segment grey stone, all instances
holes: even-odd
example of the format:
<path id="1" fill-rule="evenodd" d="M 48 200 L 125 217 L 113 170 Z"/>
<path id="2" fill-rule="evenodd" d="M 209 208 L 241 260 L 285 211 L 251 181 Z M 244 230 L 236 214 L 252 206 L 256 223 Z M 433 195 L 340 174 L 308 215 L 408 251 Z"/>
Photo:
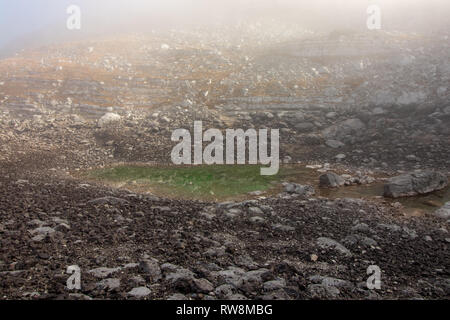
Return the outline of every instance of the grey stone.
<path id="1" fill-rule="evenodd" d="M 315 127 L 313 123 L 306 122 L 302 122 L 295 125 L 295 128 L 300 132 L 307 132 L 312 131 Z"/>
<path id="2" fill-rule="evenodd" d="M 49 227 L 39 227 L 29 232 L 33 235 L 38 234 L 38 235 L 42 235 L 47 236 L 45 235 L 50 235 L 56 232 L 53 228 Z"/>
<path id="3" fill-rule="evenodd" d="M 88 271 L 90 274 L 97 278 L 106 278 L 111 275 L 119 271 L 122 268 L 113 268 L 102 267 L 94 269 Z"/>
<path id="4" fill-rule="evenodd" d="M 324 174 L 319 177 L 319 183 L 320 187 L 331 187 L 333 188 L 341 186 L 345 184 L 345 180 L 343 178 L 336 174 L 332 172 L 327 172 L 329 173 Z"/>
<path id="5" fill-rule="evenodd" d="M 169 263 L 165 263 L 160 266 L 161 270 L 166 273 L 172 273 L 177 271 L 177 270 L 181 268 L 180 266 Z"/>
<path id="6" fill-rule="evenodd" d="M 314 187 L 307 185 L 303 185 L 292 183 L 283 183 L 284 188 L 285 192 L 290 193 L 298 194 L 299 195 L 308 197 L 314 195 L 315 191 Z"/>
<path id="7" fill-rule="evenodd" d="M 117 122 L 121 120 L 121 116 L 115 113 L 107 113 L 101 117 L 98 121 L 98 126 L 102 128 L 114 122 Z"/>
<path id="8" fill-rule="evenodd" d="M 329 112 L 326 114 L 326 118 L 331 119 L 335 118 L 337 117 L 337 113 L 335 112 Z"/>
<path id="9" fill-rule="evenodd" d="M 258 267 L 258 266 L 249 255 L 245 254 L 246 255 L 240 255 L 235 257 L 234 261 L 236 265 L 247 268 L 248 269 L 254 269 Z"/>
<path id="10" fill-rule="evenodd" d="M 341 291 L 337 288 L 333 286 L 325 286 L 321 284 L 312 284 L 308 286 L 307 290 L 309 294 L 310 294 L 312 298 L 317 299 L 335 298 L 335 297 L 339 296 L 340 292 Z"/>
<path id="11" fill-rule="evenodd" d="M 263 287 L 264 291 L 273 291 L 281 289 L 285 287 L 286 286 L 286 282 L 284 279 L 280 279 L 278 280 L 274 280 L 265 282 L 263 285 Z"/>
<path id="12" fill-rule="evenodd" d="M 161 269 L 157 260 L 155 259 L 146 259 L 139 262 L 139 270 L 144 273 L 150 276 L 153 281 L 157 281 L 161 279 L 162 277 Z"/>
<path id="13" fill-rule="evenodd" d="M 213 291 L 214 289 L 213 284 L 212 286 L 211 282 L 206 279 L 194 279 L 192 285 L 193 292 L 194 291 L 200 293 L 208 293 Z"/>
<path id="14" fill-rule="evenodd" d="M 450 202 L 446 202 L 444 206 L 435 211 L 434 214 L 435 216 L 444 219 L 449 219 L 450 217 Z"/>
<path id="15" fill-rule="evenodd" d="M 366 126 L 361 120 L 357 119 L 349 119 L 327 128 L 322 131 L 322 135 L 327 139 L 335 139 L 343 141 L 350 140 L 356 135 L 360 135 L 363 130 L 364 130 Z"/>
<path id="16" fill-rule="evenodd" d="M 432 171 L 423 171 L 397 176 L 388 180 L 384 187 L 384 196 L 394 198 L 420 195 L 443 189 L 448 185 L 448 178 L 444 175 L 440 173 Z"/>
<path id="17" fill-rule="evenodd" d="M 27 225 L 32 226 L 36 226 L 40 227 L 47 226 L 48 224 L 47 222 L 39 220 L 40 219 L 35 219 L 33 220 L 28 222 Z"/>
<path id="18" fill-rule="evenodd" d="M 275 231 L 276 230 L 284 232 L 291 232 L 295 231 L 295 227 L 279 224 L 273 224 L 272 227 Z"/>
<path id="19" fill-rule="evenodd" d="M 55 229 L 56 231 L 65 232 L 69 231 L 71 228 L 68 224 L 64 223 L 62 223 L 58 225 Z"/>
<path id="20" fill-rule="evenodd" d="M 102 280 L 96 284 L 97 288 L 104 290 L 112 291 L 116 290 L 120 288 L 120 279 L 116 278 L 108 278 L 110 279 L 106 279 Z"/>
<path id="21" fill-rule="evenodd" d="M 91 200 L 87 202 L 88 204 L 99 205 L 103 205 L 107 204 L 111 205 L 126 204 L 128 203 L 128 201 L 124 199 L 113 197 L 101 197 L 103 198 L 99 198 Z"/>
<path id="22" fill-rule="evenodd" d="M 257 215 L 259 215 L 257 214 L 262 215 L 263 213 L 263 212 L 260 208 L 256 207 L 249 207 L 248 210 L 249 213 Z"/>
<path id="23" fill-rule="evenodd" d="M 133 289 L 127 293 L 127 295 L 136 298 L 144 298 L 151 294 L 151 290 L 149 288 L 145 287 L 138 287 Z"/>
<path id="24" fill-rule="evenodd" d="M 174 287 L 181 291 L 186 293 L 192 291 L 194 284 L 195 276 L 194 278 L 194 273 L 187 269 L 181 268 L 175 272 L 171 273 L 166 276 L 166 280 L 170 282 Z"/>
<path id="25" fill-rule="evenodd" d="M 325 144 L 329 147 L 335 149 L 340 148 L 344 146 L 345 146 L 345 144 L 337 140 L 335 140 L 329 139 L 331 140 L 326 140 Z"/>
<path id="26" fill-rule="evenodd" d="M 373 115 L 381 115 L 386 113 L 386 112 L 383 108 L 379 107 L 377 107 L 373 109 L 372 112 Z"/>
<path id="27" fill-rule="evenodd" d="M 352 288 L 353 284 L 349 281 L 332 277 L 316 275 L 309 277 L 310 281 L 316 284 L 320 284 L 327 287 L 346 288 Z"/>
<path id="28" fill-rule="evenodd" d="M 32 238 L 31 240 L 35 242 L 39 242 L 43 241 L 46 237 L 46 235 L 44 234 L 39 234 L 33 237 Z"/>
<path id="29" fill-rule="evenodd" d="M 228 210 L 225 212 L 225 215 L 229 218 L 234 218 L 239 215 L 242 214 L 242 210 L 237 208 L 233 208 Z"/>
<path id="30" fill-rule="evenodd" d="M 329 238 L 323 237 L 321 237 L 317 239 L 317 245 L 322 248 L 327 249 L 332 249 L 337 251 L 346 256 L 350 256 L 353 254 L 347 248 L 340 243 L 335 240 Z"/>
<path id="31" fill-rule="evenodd" d="M 348 281 L 331 277 L 324 277 L 322 280 L 321 284 L 328 287 L 332 286 L 338 288 L 349 288 L 353 287 L 352 283 Z"/>
<path id="32" fill-rule="evenodd" d="M 395 224 L 378 224 L 379 227 L 387 230 L 391 232 L 397 232 L 401 231 L 401 227 Z"/>
<path id="33" fill-rule="evenodd" d="M 241 277 L 245 274 L 245 270 L 242 269 L 237 267 L 230 267 L 226 270 L 223 270 L 216 273 L 218 277 L 223 279 L 225 283 L 225 284 L 229 284 L 234 286 L 235 288 L 238 284 L 239 286 L 239 281 Z"/>
<path id="34" fill-rule="evenodd" d="M 206 250 L 204 254 L 207 256 L 212 257 L 220 257 L 225 255 L 226 253 L 226 247 L 224 246 L 220 246 L 222 247 L 213 247 Z"/>
<path id="35" fill-rule="evenodd" d="M 225 284 L 218 287 L 214 290 L 215 295 L 220 299 L 226 299 L 234 293 L 235 289 L 235 287 L 231 285 L 227 284 Z"/>
<path id="36" fill-rule="evenodd" d="M 414 239 L 418 237 L 418 236 L 415 230 L 410 229 L 405 226 L 402 229 L 405 234 L 412 239 Z"/>
<path id="37" fill-rule="evenodd" d="M 374 239 L 356 234 L 352 234 L 343 239 L 342 242 L 347 245 L 349 245 L 362 244 L 360 245 L 371 247 L 369 246 L 374 246 L 374 247 L 378 245 L 376 241 Z"/>
<path id="38" fill-rule="evenodd" d="M 261 224 L 265 222 L 265 219 L 261 217 L 257 216 L 253 216 L 255 217 L 252 217 L 248 220 L 251 222 L 255 224 Z"/>
<path id="39" fill-rule="evenodd" d="M 167 298 L 167 300 L 179 301 L 183 301 L 188 300 L 186 296 L 182 294 L 178 293 L 176 293 L 172 295 Z"/>
<path id="40" fill-rule="evenodd" d="M 360 223 L 355 225 L 350 229 L 353 231 L 365 233 L 367 233 L 371 232 L 371 230 L 367 224 L 363 223 Z"/>
<path id="41" fill-rule="evenodd" d="M 25 297 L 33 299 L 39 298 L 41 296 L 40 293 L 36 292 L 26 292 L 21 295 L 24 297 Z"/>
<path id="42" fill-rule="evenodd" d="M 124 265 L 123 268 L 126 269 L 133 269 L 138 267 L 140 265 L 137 263 L 128 263 Z"/>
<path id="43" fill-rule="evenodd" d="M 265 281 L 269 280 L 271 276 L 271 272 L 267 269 L 263 268 L 245 273 L 239 280 L 237 287 L 244 292 L 248 292 L 249 293 L 254 292 L 261 288 L 264 282 Z"/>
<path id="44" fill-rule="evenodd" d="M 146 281 L 145 280 L 143 277 L 138 275 L 133 277 L 129 280 L 130 284 L 131 284 L 135 286 L 141 286 L 145 285 Z"/>

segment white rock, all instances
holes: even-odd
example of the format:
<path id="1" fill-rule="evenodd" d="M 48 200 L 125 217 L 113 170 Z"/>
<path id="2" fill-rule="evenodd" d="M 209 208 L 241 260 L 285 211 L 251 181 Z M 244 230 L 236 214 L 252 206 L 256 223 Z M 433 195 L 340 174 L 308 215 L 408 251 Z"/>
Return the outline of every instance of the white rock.
<path id="1" fill-rule="evenodd" d="M 116 122 L 121 120 L 121 116 L 115 113 L 107 113 L 99 119 L 98 122 L 99 127 L 103 127 L 113 122 Z"/>
<path id="2" fill-rule="evenodd" d="M 450 217 L 450 202 L 447 202 L 444 206 L 434 212 L 434 215 L 440 218 L 447 219 L 449 219 Z"/>

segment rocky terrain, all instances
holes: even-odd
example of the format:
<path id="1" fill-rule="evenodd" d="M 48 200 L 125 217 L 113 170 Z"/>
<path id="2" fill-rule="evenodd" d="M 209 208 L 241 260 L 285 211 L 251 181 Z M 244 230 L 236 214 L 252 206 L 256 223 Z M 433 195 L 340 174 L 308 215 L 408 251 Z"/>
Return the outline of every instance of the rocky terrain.
<path id="1" fill-rule="evenodd" d="M 395 192 L 415 195 L 446 188 L 450 171 L 450 42 L 447 34 L 420 35 L 382 32 L 363 34 L 313 34 L 305 30 L 264 33 L 250 27 L 247 34 L 221 30 L 176 31 L 63 44 L 26 51 L 0 62 L 0 299 L 412 299 L 441 299 L 450 297 L 449 213 L 448 204 L 434 213 L 416 217 L 406 217 L 400 204 L 347 198 L 332 199 L 316 196 L 307 188 L 286 187 L 290 194 L 241 202 L 213 203 L 159 198 L 150 194 L 140 194 L 81 180 L 76 173 L 91 168 L 121 163 L 168 164 L 174 143 L 170 140 L 173 129 L 192 129 L 194 120 L 202 120 L 204 128 L 280 128 L 280 154 L 283 162 L 325 166 L 336 171 L 367 172 L 372 176 L 397 176 Z M 81 269 L 82 290 L 67 290 L 67 267 L 76 265 Z M 382 286 L 378 291 L 367 289 L 367 268 L 372 265 L 380 266 Z M 336 187 L 346 184 L 343 178 L 330 177 L 324 182 Z"/>

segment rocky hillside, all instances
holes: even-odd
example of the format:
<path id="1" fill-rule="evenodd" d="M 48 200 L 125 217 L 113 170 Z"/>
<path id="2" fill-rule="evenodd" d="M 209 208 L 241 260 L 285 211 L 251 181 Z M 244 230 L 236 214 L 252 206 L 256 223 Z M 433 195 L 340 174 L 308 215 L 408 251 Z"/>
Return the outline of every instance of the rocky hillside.
<path id="1" fill-rule="evenodd" d="M 399 203 L 356 199 L 328 199 L 309 192 L 237 202 L 219 203 L 167 199 L 104 186 L 75 177 L 80 170 L 122 163 L 169 164 L 173 129 L 193 129 L 193 120 L 203 120 L 203 128 L 280 128 L 280 154 L 283 162 L 308 164 L 350 173 L 369 172 L 371 176 L 391 176 L 416 170 L 439 171 L 443 182 L 450 171 L 450 55 L 448 34 L 428 35 L 389 33 L 326 35 L 295 29 L 281 37 L 252 28 L 242 33 L 219 30 L 131 35 L 37 48 L 0 61 L 0 299 L 306 299 L 433 299 L 450 297 L 448 205 L 433 214 L 408 217 Z M 82 289 L 73 291 L 66 289 L 67 267 L 77 265 L 82 271 Z M 367 267 L 375 264 L 382 270 L 380 290 L 367 289 Z M 430 182 L 420 174 L 410 174 L 424 185 Z M 434 191 L 416 185 L 412 190 Z"/>

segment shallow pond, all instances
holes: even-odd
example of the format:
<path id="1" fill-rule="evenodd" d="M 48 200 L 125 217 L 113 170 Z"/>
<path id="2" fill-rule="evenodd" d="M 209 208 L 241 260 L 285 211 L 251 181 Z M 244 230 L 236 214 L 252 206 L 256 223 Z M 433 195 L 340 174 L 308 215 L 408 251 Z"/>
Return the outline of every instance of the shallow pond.
<path id="1" fill-rule="evenodd" d="M 130 165 L 122 165 L 109 168 L 96 169 L 83 174 L 84 178 L 91 179 L 119 187 L 123 187 L 140 192 L 150 192 L 156 195 L 177 198 L 191 199 L 208 201 L 241 200 L 252 198 L 249 194 L 253 191 L 264 191 L 263 195 L 274 195 L 282 191 L 281 182 L 286 181 L 312 185 L 316 190 L 316 195 L 332 199 L 339 198 L 352 198 L 375 199 L 390 202 L 400 202 L 404 207 L 407 214 L 418 215 L 435 210 L 446 202 L 450 200 L 450 188 L 439 191 L 423 196 L 394 199 L 379 198 L 383 195 L 383 182 L 378 182 L 368 185 L 347 186 L 339 188 L 319 188 L 318 183 L 321 173 L 317 170 L 298 165 L 283 166 L 277 176 L 259 176 L 259 166 L 196 166 L 185 167 Z"/>

